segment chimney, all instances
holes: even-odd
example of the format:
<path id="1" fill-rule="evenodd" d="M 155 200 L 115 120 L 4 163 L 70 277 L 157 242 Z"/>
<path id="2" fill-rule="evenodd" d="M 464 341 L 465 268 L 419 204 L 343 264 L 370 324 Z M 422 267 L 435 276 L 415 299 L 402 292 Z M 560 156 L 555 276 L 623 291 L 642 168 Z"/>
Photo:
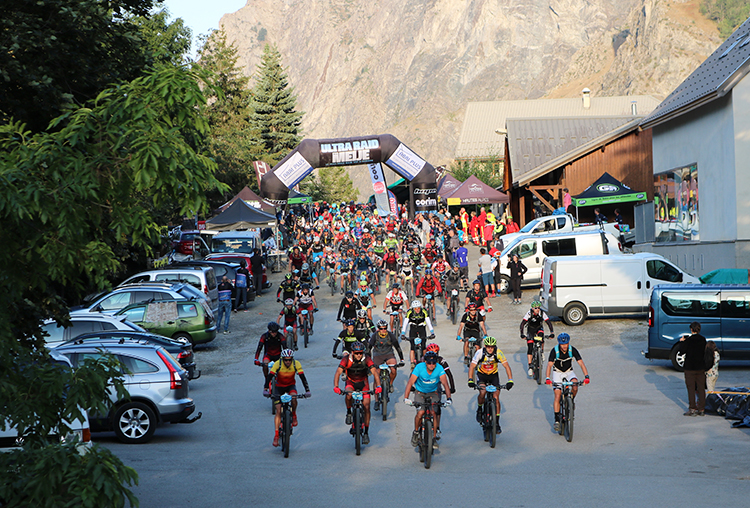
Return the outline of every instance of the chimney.
<path id="1" fill-rule="evenodd" d="M 637 116 L 637 101 L 631 101 L 631 112 L 632 116 Z"/>
<path id="2" fill-rule="evenodd" d="M 590 89 L 586 88 L 584 88 L 582 92 L 583 100 L 583 108 L 587 110 L 590 109 Z"/>

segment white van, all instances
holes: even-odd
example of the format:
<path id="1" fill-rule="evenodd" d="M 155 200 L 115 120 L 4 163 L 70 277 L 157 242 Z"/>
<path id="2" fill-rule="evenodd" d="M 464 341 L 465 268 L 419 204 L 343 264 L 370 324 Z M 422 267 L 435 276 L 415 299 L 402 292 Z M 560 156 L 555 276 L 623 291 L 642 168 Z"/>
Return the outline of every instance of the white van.
<path id="1" fill-rule="evenodd" d="M 545 258 L 549 256 L 570 256 L 616 254 L 623 254 L 622 246 L 615 236 L 609 233 L 596 230 L 590 231 L 523 235 L 515 238 L 510 244 L 506 245 L 498 259 L 500 266 L 499 292 L 505 294 L 510 293 L 510 272 L 507 267 L 509 261 L 513 254 L 518 254 L 521 261 L 528 270 L 524 276 L 521 286 L 531 286 L 538 287 L 541 282 L 542 269 Z"/>
<path id="2" fill-rule="evenodd" d="M 581 325 L 588 315 L 619 315 L 623 314 L 646 315 L 653 286 L 667 284 L 701 284 L 698 279 L 684 272 L 661 256 L 651 253 L 643 252 L 613 256 L 549 257 L 544 261 L 541 298 L 542 308 L 548 315 L 561 317 L 569 326 Z"/>

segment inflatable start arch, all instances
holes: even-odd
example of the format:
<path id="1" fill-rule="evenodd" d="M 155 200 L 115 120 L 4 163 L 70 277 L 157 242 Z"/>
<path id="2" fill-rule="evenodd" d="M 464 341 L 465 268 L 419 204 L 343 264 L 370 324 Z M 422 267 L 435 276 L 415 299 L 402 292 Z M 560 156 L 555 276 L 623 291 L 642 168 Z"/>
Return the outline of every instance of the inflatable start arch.
<path id="1" fill-rule="evenodd" d="M 355 165 L 369 165 L 373 173 L 377 172 L 382 180 L 382 173 L 376 165 L 383 164 L 408 181 L 410 186 L 410 201 L 409 212 L 412 218 L 416 213 L 436 211 L 437 206 L 437 195 L 436 176 L 434 167 L 423 159 L 392 135 L 391 134 L 350 138 L 317 140 L 305 139 L 270 171 L 263 176 L 260 183 L 261 197 L 277 205 L 285 205 L 291 188 L 295 186 L 316 168 Z M 385 181 L 377 183 L 377 179 L 373 178 L 376 193 L 386 192 Z"/>

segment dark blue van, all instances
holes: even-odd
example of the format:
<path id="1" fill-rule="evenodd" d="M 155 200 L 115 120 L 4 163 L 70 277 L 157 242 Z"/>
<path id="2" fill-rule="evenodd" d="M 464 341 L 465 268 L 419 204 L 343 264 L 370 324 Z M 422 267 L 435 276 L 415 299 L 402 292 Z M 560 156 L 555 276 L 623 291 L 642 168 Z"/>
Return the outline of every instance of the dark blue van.
<path id="1" fill-rule="evenodd" d="M 694 321 L 701 323 L 701 333 L 708 340 L 713 340 L 716 344 L 722 359 L 750 359 L 750 285 L 715 285 L 676 284 L 655 286 L 651 295 L 649 312 L 648 349 L 644 356 L 651 359 L 670 359 L 674 368 L 682 372 L 684 356 L 678 353 L 675 346 L 683 335 L 690 335 L 689 324 Z"/>

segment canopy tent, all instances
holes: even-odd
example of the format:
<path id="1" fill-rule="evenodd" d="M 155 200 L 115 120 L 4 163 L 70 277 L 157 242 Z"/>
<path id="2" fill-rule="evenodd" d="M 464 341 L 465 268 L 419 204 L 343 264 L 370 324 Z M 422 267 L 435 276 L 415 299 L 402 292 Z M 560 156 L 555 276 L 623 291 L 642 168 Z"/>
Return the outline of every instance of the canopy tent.
<path id="1" fill-rule="evenodd" d="M 275 207 L 261 198 L 253 191 L 249 187 L 245 186 L 240 192 L 223 205 L 219 207 L 219 211 L 223 211 L 227 208 L 234 202 L 239 199 L 254 207 L 271 213 L 275 212 Z"/>
<path id="2" fill-rule="evenodd" d="M 264 212 L 238 199 L 221 213 L 215 217 L 206 221 L 206 228 L 210 230 L 212 229 L 229 230 L 259 228 L 276 227 L 276 216 Z"/>
<path id="3" fill-rule="evenodd" d="M 647 197 L 646 192 L 635 192 L 627 186 L 623 184 L 606 172 L 601 177 L 580 194 L 573 197 L 572 202 L 576 207 L 589 206 L 595 206 L 627 202 L 640 201 L 646 201 Z"/>
<path id="4" fill-rule="evenodd" d="M 493 203 L 509 203 L 509 197 L 505 194 L 484 183 L 473 174 L 467 180 L 460 185 L 450 194 L 444 196 L 447 200 L 448 205 L 463 205 Z"/>
<path id="5" fill-rule="evenodd" d="M 312 202 L 312 198 L 309 196 L 301 193 L 294 190 L 290 190 L 288 198 L 288 204 L 304 204 Z"/>
<path id="6" fill-rule="evenodd" d="M 452 175 L 448 173 L 438 182 L 438 196 L 444 197 L 450 194 L 460 186 L 461 182 Z"/>
<path id="7" fill-rule="evenodd" d="M 403 178 L 400 178 L 393 183 L 387 186 L 387 189 L 392 192 L 396 199 L 398 203 L 409 203 L 409 181 Z"/>

